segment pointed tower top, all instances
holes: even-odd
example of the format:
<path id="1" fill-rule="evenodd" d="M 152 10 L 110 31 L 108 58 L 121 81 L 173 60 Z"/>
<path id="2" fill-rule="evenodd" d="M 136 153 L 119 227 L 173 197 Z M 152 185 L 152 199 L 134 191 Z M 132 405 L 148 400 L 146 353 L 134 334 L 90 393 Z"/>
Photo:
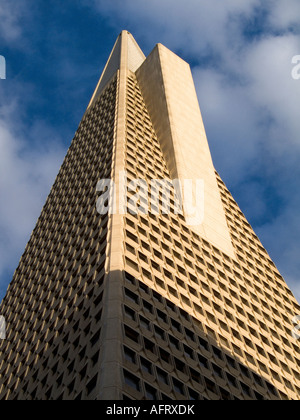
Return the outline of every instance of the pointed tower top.
<path id="1" fill-rule="evenodd" d="M 123 67 L 133 72 L 137 70 L 145 60 L 146 58 L 136 41 L 132 35 L 132 34 L 125 30 L 123 30 L 118 37 L 102 74 L 99 81 L 88 108 L 93 104 L 103 90 L 107 84 L 121 67 Z"/>

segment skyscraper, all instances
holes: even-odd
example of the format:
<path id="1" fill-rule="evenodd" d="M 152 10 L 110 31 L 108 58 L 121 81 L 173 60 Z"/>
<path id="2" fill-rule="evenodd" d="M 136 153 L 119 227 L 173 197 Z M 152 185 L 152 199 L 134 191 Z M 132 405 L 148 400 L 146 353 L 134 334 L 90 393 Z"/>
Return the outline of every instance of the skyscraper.
<path id="1" fill-rule="evenodd" d="M 213 166 L 189 65 L 159 43 L 146 59 L 130 33 L 123 31 L 118 38 L 89 105 L 80 125 L 0 308 L 6 324 L 6 339 L 0 341 L 0 399 L 88 399 L 155 399 L 159 400 L 236 399 L 299 399 L 299 343 L 292 335 L 292 319 L 300 313 L 300 307 L 277 269 Z"/>

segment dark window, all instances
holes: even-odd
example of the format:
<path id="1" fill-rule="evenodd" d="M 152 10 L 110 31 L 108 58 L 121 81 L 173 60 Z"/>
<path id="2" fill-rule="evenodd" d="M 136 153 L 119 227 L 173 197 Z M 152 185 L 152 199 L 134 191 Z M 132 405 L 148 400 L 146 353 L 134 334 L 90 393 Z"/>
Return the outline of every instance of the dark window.
<path id="1" fill-rule="evenodd" d="M 202 355 L 198 355 L 198 357 L 200 365 L 201 366 L 207 369 L 209 369 L 209 367 L 208 360 L 204 357 Z"/>
<path id="2" fill-rule="evenodd" d="M 155 344 L 149 340 L 145 338 L 144 337 L 144 342 L 145 350 L 147 350 L 153 353 L 155 353 Z"/>
<path id="3" fill-rule="evenodd" d="M 216 394 L 218 394 L 218 392 L 216 384 L 207 378 L 205 378 L 205 383 L 208 390 Z"/>
<path id="4" fill-rule="evenodd" d="M 158 319 L 161 321 L 164 321 L 162 322 L 167 323 L 167 319 L 168 319 L 166 314 L 159 310 L 157 310 Z"/>
<path id="5" fill-rule="evenodd" d="M 156 337 L 160 338 L 161 340 L 165 340 L 165 334 L 163 330 L 157 326 L 155 324 L 154 329 Z"/>
<path id="6" fill-rule="evenodd" d="M 231 400 L 231 394 L 227 391 L 222 388 L 220 388 L 221 398 L 221 399 L 225 401 L 227 400 Z"/>
<path id="7" fill-rule="evenodd" d="M 130 349 L 126 347 L 124 347 L 124 351 L 125 359 L 130 362 L 135 364 L 136 362 L 136 356 L 135 352 Z"/>
<path id="8" fill-rule="evenodd" d="M 139 283 L 139 286 L 142 291 L 147 294 L 149 294 L 149 289 L 145 284 L 141 283 Z"/>
<path id="9" fill-rule="evenodd" d="M 125 384 L 137 391 L 140 391 L 140 379 L 136 377 L 130 373 L 126 371 L 124 371 L 124 374 Z"/>
<path id="10" fill-rule="evenodd" d="M 214 374 L 215 372 L 215 375 L 221 378 L 223 378 L 222 372 L 223 372 L 221 368 L 213 363 L 212 363 Z"/>
<path id="11" fill-rule="evenodd" d="M 149 303 L 147 301 L 143 300 L 143 306 L 146 311 L 153 314 L 153 306 Z"/>
<path id="12" fill-rule="evenodd" d="M 135 311 L 130 308 L 126 306 L 125 307 L 125 313 L 128 318 L 132 320 L 135 320 Z"/>
<path id="13" fill-rule="evenodd" d="M 193 400 L 199 400 L 200 397 L 198 393 L 193 390 L 189 388 L 189 396 L 190 398 L 188 399 Z"/>
<path id="14" fill-rule="evenodd" d="M 222 355 L 222 351 L 217 348 L 213 346 L 212 345 L 213 351 L 215 355 L 216 356 L 220 359 L 223 360 Z"/>
<path id="15" fill-rule="evenodd" d="M 195 382 L 200 384 L 201 382 L 201 376 L 199 372 L 191 368 L 190 369 L 190 373 L 192 380 L 196 381 Z"/>
<path id="16" fill-rule="evenodd" d="M 247 384 L 241 383 L 242 391 L 243 389 L 244 394 L 248 396 L 248 397 L 252 397 L 252 396 L 249 386 L 245 385 Z"/>
<path id="17" fill-rule="evenodd" d="M 237 388 L 238 388 L 237 381 L 231 374 L 227 373 L 227 376 L 229 384 Z"/>
<path id="18" fill-rule="evenodd" d="M 135 285 L 135 278 L 131 275 L 127 273 L 125 273 L 125 275 L 126 281 L 133 285 Z"/>
<path id="19" fill-rule="evenodd" d="M 88 382 L 86 389 L 87 387 L 87 394 L 89 395 L 95 388 L 96 387 L 98 374 L 96 374 L 93 378 L 93 379 L 89 381 L 89 384 Z"/>
<path id="20" fill-rule="evenodd" d="M 132 302 L 136 304 L 140 303 L 139 302 L 138 296 L 134 293 L 127 289 L 125 289 L 125 294 L 126 298 L 130 300 Z"/>
<path id="21" fill-rule="evenodd" d="M 100 338 L 100 333 L 101 333 L 99 330 L 98 333 L 97 331 L 91 339 L 90 341 L 91 343 L 92 348 L 99 340 Z"/>
<path id="22" fill-rule="evenodd" d="M 264 396 L 263 396 L 257 392 L 255 390 L 254 392 L 256 400 L 261 401 L 259 400 L 264 400 L 265 399 Z"/>
<path id="23" fill-rule="evenodd" d="M 147 384 L 145 386 L 146 396 L 147 400 L 156 400 L 157 398 L 157 392 L 154 388 Z"/>
<path id="24" fill-rule="evenodd" d="M 172 347 L 174 347 L 179 350 L 180 349 L 180 345 L 179 340 L 178 340 L 174 337 L 173 336 L 169 336 L 170 343 Z"/>
<path id="25" fill-rule="evenodd" d="M 181 360 L 177 359 L 175 359 L 175 365 L 176 369 L 180 371 L 181 372 L 185 373 L 186 370 L 185 365 Z"/>
<path id="26" fill-rule="evenodd" d="M 141 327 L 150 331 L 151 330 L 150 325 L 150 321 L 149 321 L 145 318 L 141 316 L 140 317 L 140 323 Z"/>
<path id="27" fill-rule="evenodd" d="M 264 386 L 262 379 L 257 375 L 258 374 L 253 373 L 254 381 L 255 379 L 256 384 L 262 387 Z"/>
<path id="28" fill-rule="evenodd" d="M 181 328 L 180 324 L 176 321 L 172 319 L 171 318 L 171 323 L 173 328 L 177 331 L 181 333 Z"/>
<path id="29" fill-rule="evenodd" d="M 194 359 L 194 354 L 193 350 L 189 347 L 185 345 L 184 346 L 184 351 L 185 355 L 189 358 Z"/>
<path id="30" fill-rule="evenodd" d="M 126 337 L 127 337 L 131 340 L 137 343 L 139 342 L 139 335 L 136 331 L 131 328 L 127 326 L 125 326 L 125 333 Z"/>
<path id="31" fill-rule="evenodd" d="M 184 387 L 183 383 L 182 383 L 176 379 L 174 377 L 173 380 L 173 384 L 175 392 L 180 393 L 178 394 L 184 395 Z"/>
<path id="32" fill-rule="evenodd" d="M 207 342 L 207 341 L 200 337 L 197 338 L 199 338 L 199 342 L 200 346 L 206 350 L 207 351 L 209 351 L 209 346 Z"/>
<path id="33" fill-rule="evenodd" d="M 226 359 L 229 366 L 235 369 L 237 369 L 236 363 L 234 359 L 231 357 L 227 355 L 226 354 Z"/>
<path id="34" fill-rule="evenodd" d="M 166 372 L 159 368 L 157 368 L 157 373 L 158 381 L 162 382 L 163 383 L 168 385 L 169 384 L 168 375 Z"/>
<path id="35" fill-rule="evenodd" d="M 168 308 L 172 310 L 173 312 L 177 312 L 176 311 L 175 305 L 171 302 L 167 300 L 166 303 Z"/>
<path id="36" fill-rule="evenodd" d="M 239 365 L 241 371 L 244 376 L 250 379 L 251 377 L 250 373 L 248 369 L 248 368 L 243 365 Z"/>
<path id="37" fill-rule="evenodd" d="M 195 336 L 193 332 L 188 329 L 185 328 L 185 330 L 187 338 L 188 338 L 193 341 L 195 341 Z"/>
<path id="38" fill-rule="evenodd" d="M 160 296 L 157 292 L 153 291 L 153 296 L 154 300 L 155 300 L 160 303 L 162 303 L 163 299 L 162 300 L 161 294 Z"/>
<path id="39" fill-rule="evenodd" d="M 165 362 L 170 364 L 171 360 L 171 355 L 167 352 L 164 350 L 160 348 L 159 350 L 161 359 Z"/>
<path id="40" fill-rule="evenodd" d="M 152 374 L 152 363 L 145 359 L 141 357 L 140 359 L 141 363 L 141 367 L 143 371 L 147 373 Z"/>

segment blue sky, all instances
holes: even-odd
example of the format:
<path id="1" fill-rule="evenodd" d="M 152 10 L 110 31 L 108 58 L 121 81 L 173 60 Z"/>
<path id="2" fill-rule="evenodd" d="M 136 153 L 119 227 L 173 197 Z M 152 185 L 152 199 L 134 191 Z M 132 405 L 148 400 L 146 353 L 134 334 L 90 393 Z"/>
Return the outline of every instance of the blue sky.
<path id="1" fill-rule="evenodd" d="M 157 42 L 161 42 L 191 64 L 200 104 L 215 165 L 224 180 L 296 296 L 300 301 L 300 164 L 300 120 L 299 115 L 300 81 L 292 78 L 292 58 L 300 53 L 300 13 L 299 0 L 87 0 L 21 0 L 0 0 L 0 54 L 7 59 L 7 80 L 0 80 L 0 297 L 2 299 L 71 141 L 95 87 L 116 38 L 122 29 L 131 31 L 147 56 Z"/>

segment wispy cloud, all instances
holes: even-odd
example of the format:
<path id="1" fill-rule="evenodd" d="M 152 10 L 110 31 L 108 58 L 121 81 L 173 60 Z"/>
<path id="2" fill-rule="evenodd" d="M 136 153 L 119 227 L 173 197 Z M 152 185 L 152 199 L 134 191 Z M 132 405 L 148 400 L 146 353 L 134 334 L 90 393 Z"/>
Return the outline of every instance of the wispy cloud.
<path id="1" fill-rule="evenodd" d="M 17 4 L 8 0 L 1 0 L 0 7 L 0 35 L 3 40 L 9 42 L 15 41 L 20 38 L 22 31 L 20 21 L 22 17 L 23 13 L 23 6 L 18 0 Z"/>

